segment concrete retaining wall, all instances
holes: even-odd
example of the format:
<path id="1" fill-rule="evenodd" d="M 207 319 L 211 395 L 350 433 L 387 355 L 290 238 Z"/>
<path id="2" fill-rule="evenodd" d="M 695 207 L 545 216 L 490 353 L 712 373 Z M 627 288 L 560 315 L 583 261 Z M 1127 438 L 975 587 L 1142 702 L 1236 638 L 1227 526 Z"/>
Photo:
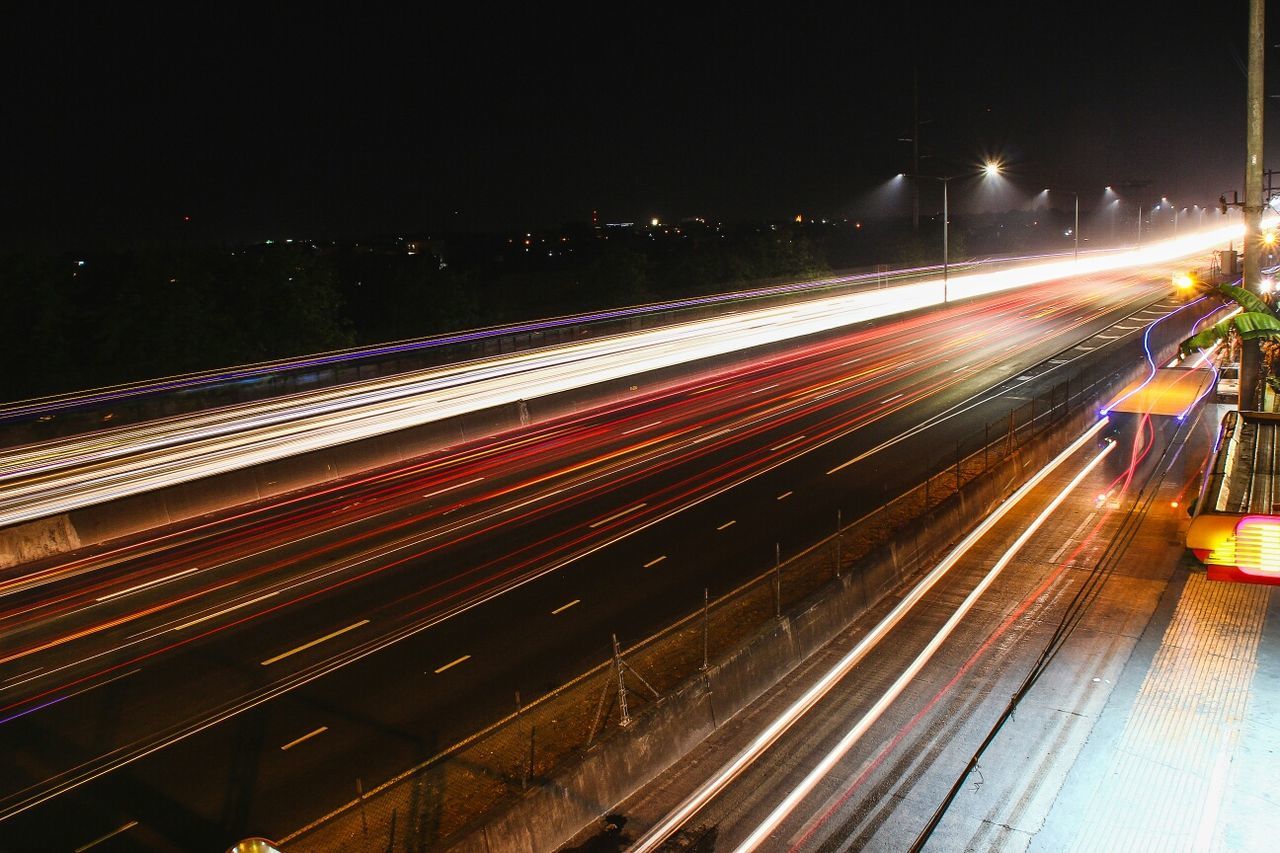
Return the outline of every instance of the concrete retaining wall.
<path id="1" fill-rule="evenodd" d="M 633 725 L 594 744 L 582 759 L 565 768 L 544 786 L 530 791 L 505 810 L 452 843 L 447 850 L 492 853 L 555 850 L 688 753 L 710 733 L 762 695 L 810 655 L 822 648 L 883 596 L 937 561 L 950 547 L 1098 418 L 1099 407 L 1107 400 L 1098 400 L 1091 406 L 1080 406 L 1054 429 L 969 484 L 918 521 L 898 532 L 890 541 L 788 613 L 766 626 L 745 644 L 635 718 Z M 1146 373 L 1146 363 L 1137 365 L 1112 387 L 1116 389 Z"/>
<path id="2" fill-rule="evenodd" d="M 845 328 L 666 368 L 525 401 L 524 415 L 517 404 L 495 407 L 452 418 L 153 491 L 0 530 L 0 569 L 125 537 L 243 505 L 278 497 L 305 488 L 394 465 L 444 448 L 609 405 L 635 402 L 664 388 L 742 367 L 761 359 L 849 332 Z"/>

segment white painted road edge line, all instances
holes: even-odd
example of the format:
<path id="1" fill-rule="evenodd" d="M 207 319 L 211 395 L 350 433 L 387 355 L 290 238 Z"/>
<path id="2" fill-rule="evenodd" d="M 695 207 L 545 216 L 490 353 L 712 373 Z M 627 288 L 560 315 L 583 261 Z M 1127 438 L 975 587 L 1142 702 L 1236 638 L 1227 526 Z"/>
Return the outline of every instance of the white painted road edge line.
<path id="1" fill-rule="evenodd" d="M 758 758 L 863 658 L 965 554 L 968 550 L 1043 480 L 1102 430 L 1110 422 L 1105 416 L 1035 475 L 961 541 L 891 612 L 802 696 L 768 726 L 731 761 L 640 838 L 631 849 L 632 853 L 645 853 L 656 850 L 686 822 Z"/>
<path id="2" fill-rule="evenodd" d="M 858 720 L 832 749 L 745 840 L 736 848 L 735 853 L 749 853 L 760 847 L 778 826 L 848 752 L 894 701 L 927 663 L 1004 569 L 1069 495 L 1117 445 L 1111 440 L 1105 449 L 1093 458 L 1055 497 L 1002 555 L 927 645 L 864 716 Z"/>

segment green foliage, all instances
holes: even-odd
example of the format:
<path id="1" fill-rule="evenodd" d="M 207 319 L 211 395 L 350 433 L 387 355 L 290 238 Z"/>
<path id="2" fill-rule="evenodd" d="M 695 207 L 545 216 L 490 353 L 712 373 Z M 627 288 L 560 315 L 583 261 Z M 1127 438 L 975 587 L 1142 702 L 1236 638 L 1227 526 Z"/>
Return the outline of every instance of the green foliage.
<path id="1" fill-rule="evenodd" d="M 1234 332 L 1243 340 L 1255 340 L 1280 339 L 1280 319 L 1263 299 L 1245 289 L 1232 285 L 1222 285 L 1218 289 L 1221 294 L 1236 302 L 1244 309 L 1241 313 L 1221 321 L 1184 340 L 1179 346 L 1183 354 L 1196 349 L 1204 349 L 1226 339 Z"/>
<path id="2" fill-rule="evenodd" d="M 1264 314 L 1274 314 L 1273 309 L 1260 297 L 1238 286 L 1227 284 L 1219 287 L 1219 292 L 1238 303 L 1245 312 Z"/>

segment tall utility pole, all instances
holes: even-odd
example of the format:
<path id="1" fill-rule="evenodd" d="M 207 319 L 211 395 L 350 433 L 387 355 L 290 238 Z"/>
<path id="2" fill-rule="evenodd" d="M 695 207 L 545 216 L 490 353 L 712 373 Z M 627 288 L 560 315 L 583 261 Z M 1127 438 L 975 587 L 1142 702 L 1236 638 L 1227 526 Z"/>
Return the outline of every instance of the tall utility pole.
<path id="1" fill-rule="evenodd" d="M 1250 0 L 1248 51 L 1247 112 L 1247 148 L 1244 187 L 1243 287 L 1254 294 L 1260 293 L 1262 240 L 1260 224 L 1262 215 L 1264 72 L 1264 0 Z M 1261 354 L 1257 342 L 1243 341 L 1241 355 L 1239 409 L 1251 410 L 1262 406 L 1257 390 L 1261 382 Z"/>

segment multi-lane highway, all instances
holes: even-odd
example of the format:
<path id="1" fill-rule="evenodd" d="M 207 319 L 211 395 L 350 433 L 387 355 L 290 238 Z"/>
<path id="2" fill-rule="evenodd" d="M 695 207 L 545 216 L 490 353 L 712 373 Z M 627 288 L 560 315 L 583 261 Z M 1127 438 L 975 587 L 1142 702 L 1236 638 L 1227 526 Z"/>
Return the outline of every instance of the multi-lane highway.
<path id="1" fill-rule="evenodd" d="M 9 450 L 0 461 L 0 526 L 6 526 L 297 455 L 474 412 L 768 344 L 795 339 L 940 303 L 947 292 L 953 300 L 1007 291 L 1071 275 L 1089 275 L 1168 262 L 1220 243 L 1232 232 L 1226 229 L 1153 245 L 1141 250 L 1090 256 L 1078 260 L 1029 263 L 1002 270 L 953 276 L 947 286 L 935 279 L 749 310 L 716 318 L 389 377 L 218 410 L 129 425 L 79 437 L 49 441 Z"/>
<path id="2" fill-rule="evenodd" d="M 882 618 L 877 613 L 836 640 L 675 767 L 618 808 L 638 853 L 659 849 L 778 850 L 911 849 L 958 777 L 966 782 L 959 802 L 943 817 L 928 849 L 1068 849 L 1067 838 L 1039 836 L 1046 813 L 1108 698 L 1176 563 L 1178 518 L 1215 436 L 1216 419 L 1210 406 L 1187 420 L 1123 414 L 1101 422 L 1041 473 L 1044 477 L 1008 500 L 988 528 L 963 541 Z M 969 778 L 963 774 L 967 763 L 1032 671 L 1046 673 L 1015 715 L 1020 725 L 993 743 Z M 1040 655 L 1055 648 L 1051 670 Z"/>
<path id="3" fill-rule="evenodd" d="M 46 832 L 52 846 L 76 846 L 129 823 L 129 836 L 156 849 L 206 848 L 249 832 L 280 835 L 350 798 L 352 778 L 383 779 L 506 712 L 514 689 L 534 696 L 603 659 L 610 632 L 637 639 L 692 609 L 705 585 L 722 592 L 772 561 L 775 541 L 791 553 L 829 531 L 840 508 L 848 519 L 915 481 L 932 461 L 929 453 L 1008 411 L 1009 399 L 1037 388 L 1019 374 L 1129 316 L 1141 320 L 1064 358 L 1097 361 L 1177 306 L 1162 301 L 1173 265 L 1163 264 L 1120 275 L 1097 273 L 987 295 L 938 310 L 831 331 L 728 375 L 662 390 L 618 408 L 565 419 L 434 454 L 405 467 L 326 486 L 264 506 L 245 508 L 106 550 L 5 576 L 0 593 L 0 735 L 9 763 L 0 786 L 0 847 Z M 932 418 L 941 425 L 848 466 L 844 463 Z M 995 384 L 1000 391 L 965 402 Z"/>

